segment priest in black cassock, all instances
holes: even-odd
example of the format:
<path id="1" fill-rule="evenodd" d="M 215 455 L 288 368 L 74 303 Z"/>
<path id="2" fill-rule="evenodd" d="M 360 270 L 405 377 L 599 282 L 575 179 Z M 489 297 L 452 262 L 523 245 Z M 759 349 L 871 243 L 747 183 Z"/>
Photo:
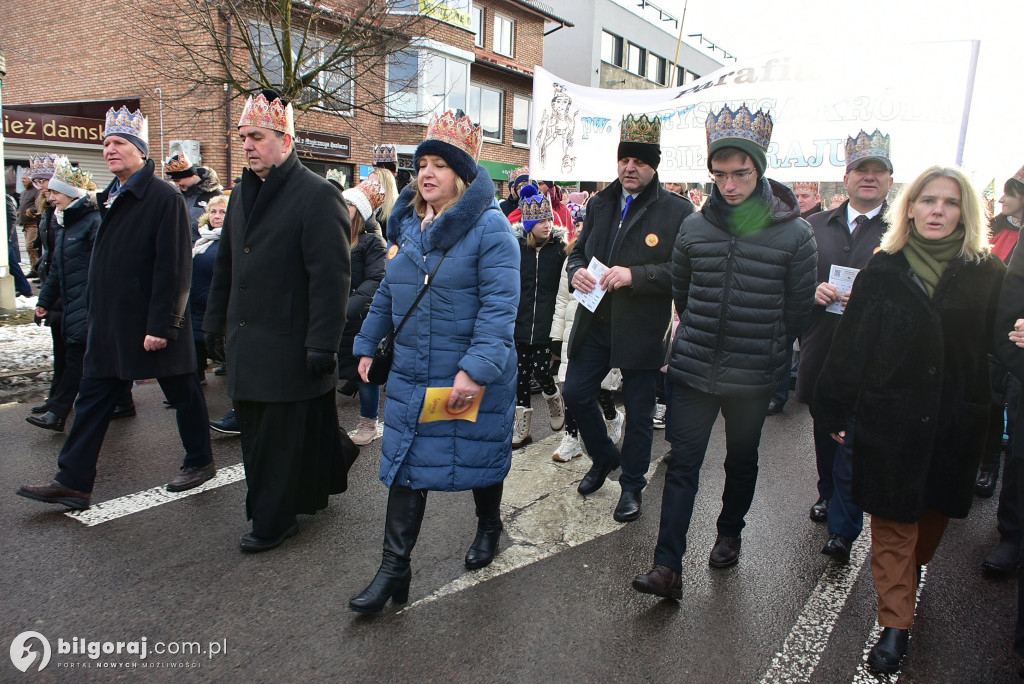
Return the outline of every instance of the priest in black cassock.
<path id="1" fill-rule="evenodd" d="M 204 324 L 210 350 L 226 349 L 228 358 L 228 388 L 239 422 L 247 487 L 247 513 L 253 529 L 239 541 L 242 551 L 255 552 L 272 549 L 297 532 L 296 514 L 311 514 L 326 507 L 329 495 L 345 491 L 347 468 L 335 405 L 336 355 L 343 329 L 350 281 L 349 215 L 339 189 L 300 164 L 294 149 L 293 109 L 275 91 L 265 91 L 248 99 L 237 128 L 249 163 L 233 193 L 221 238 Z"/>

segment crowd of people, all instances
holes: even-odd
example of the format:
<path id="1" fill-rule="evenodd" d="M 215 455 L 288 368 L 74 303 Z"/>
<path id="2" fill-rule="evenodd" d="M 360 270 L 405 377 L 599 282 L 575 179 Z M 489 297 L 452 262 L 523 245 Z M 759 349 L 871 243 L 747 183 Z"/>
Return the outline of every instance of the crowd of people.
<path id="1" fill-rule="evenodd" d="M 19 206 L 7 200 L 32 247 L 30 276 L 42 280 L 36 315 L 52 329 L 55 373 L 47 399 L 25 418 L 34 427 L 62 432 L 75 409 L 53 482 L 19 487 L 20 496 L 82 510 L 90 505 L 101 445 L 111 419 L 134 415 L 132 381 L 155 377 L 176 417 L 185 458 L 166 489 L 181 492 L 216 478 L 209 428 L 240 435 L 251 530 L 238 544 L 246 553 L 271 550 L 299 532 L 297 514 L 314 514 L 344 489 L 357 448 L 381 439 L 380 481 L 388 488 L 382 561 L 371 583 L 349 603 L 353 612 L 372 613 L 409 598 L 412 558 L 430 491 L 473 491 L 478 529 L 463 562 L 469 571 L 486 567 L 499 551 L 503 486 L 515 449 L 531 442 L 535 392 L 560 440 L 551 457 L 562 464 L 586 453 L 592 461 L 577 490 L 590 496 L 620 470 L 614 519 L 625 524 L 641 516 L 656 428 L 664 429 L 669 446 L 657 541 L 650 569 L 630 582 L 640 593 L 678 600 L 685 590 L 682 562 L 708 441 L 719 415 L 725 419 L 725 482 L 709 566 L 727 569 L 740 561 L 743 527 L 755 495 L 762 425 L 785 405 L 794 373 L 797 399 L 810 407 L 817 478 L 810 519 L 827 525 L 822 553 L 845 565 L 868 513 L 881 635 L 867 659 L 879 672 L 896 672 L 907 651 L 921 569 L 934 556 L 950 518 L 966 517 L 974 496 L 992 496 L 1004 460 L 998 519 L 1001 542 L 983 562 L 987 570 L 1008 575 L 1021 565 L 1021 444 L 1012 440 L 1024 368 L 1024 257 L 1013 258 L 1024 210 L 1024 168 L 1005 183 L 1001 214 L 989 221 L 981 196 L 960 169 L 935 166 L 909 180 L 890 204 L 894 175 L 888 135 L 858 131 L 846 140 L 845 194 L 824 212 L 817 182 L 782 184 L 767 177 L 772 113 L 724 106 L 707 116 L 709 192 L 659 180 L 661 119 L 628 113 L 621 121 L 616 180 L 592 195 L 533 178 L 527 166 L 509 172 L 509 195 L 499 203 L 488 171 L 479 164 L 483 132 L 459 111 L 434 116 L 414 154 L 415 178 L 399 192 L 396 146 L 375 145 L 373 175 L 350 189 L 305 168 L 295 154 L 293 107 L 272 90 L 250 96 L 237 125 L 248 165 L 229 193 L 214 173 L 179 152 L 162 163 L 171 184 L 156 179 L 145 116 L 122 108 L 107 113 L 102 153 L 115 180 L 99 193 L 86 172 L 51 154 L 35 158 Z M 208 363 L 223 364 L 232 412 L 210 422 L 203 391 Z M 359 400 L 359 423 L 349 432 L 339 426 L 336 391 Z M 428 394 L 438 391 L 449 419 L 424 422 Z"/>

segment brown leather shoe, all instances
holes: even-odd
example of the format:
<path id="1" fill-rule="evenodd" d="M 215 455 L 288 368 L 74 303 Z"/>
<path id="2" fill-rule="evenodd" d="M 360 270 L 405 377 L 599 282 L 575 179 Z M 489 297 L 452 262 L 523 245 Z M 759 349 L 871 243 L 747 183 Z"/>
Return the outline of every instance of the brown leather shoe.
<path id="1" fill-rule="evenodd" d="M 66 487 L 55 480 L 50 483 L 43 485 L 23 485 L 15 493 L 19 495 L 34 500 L 49 503 L 61 504 L 75 510 L 83 510 L 89 508 L 91 495 L 87 493 L 76 491 Z"/>
<path id="2" fill-rule="evenodd" d="M 179 472 L 166 487 L 167 491 L 172 492 L 179 492 L 188 490 L 196 487 L 213 478 L 216 474 L 216 468 L 212 461 L 208 465 L 200 467 L 182 467 Z"/>
<path id="3" fill-rule="evenodd" d="M 649 573 L 636 575 L 632 582 L 632 587 L 638 592 L 660 596 L 665 598 L 676 599 L 681 599 L 681 575 L 664 566 L 655 565 Z"/>
<path id="4" fill-rule="evenodd" d="M 716 568 L 725 568 L 737 564 L 741 543 L 741 537 L 726 537 L 719 534 L 716 541 L 709 558 L 709 565 Z"/>

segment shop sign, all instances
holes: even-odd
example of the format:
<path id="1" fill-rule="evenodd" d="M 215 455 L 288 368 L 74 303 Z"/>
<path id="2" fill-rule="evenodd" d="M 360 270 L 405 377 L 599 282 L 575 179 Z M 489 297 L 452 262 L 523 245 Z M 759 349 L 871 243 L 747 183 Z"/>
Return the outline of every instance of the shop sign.
<path id="1" fill-rule="evenodd" d="M 351 150 L 351 141 L 350 137 L 310 131 L 297 130 L 295 136 L 295 146 L 297 154 L 304 158 L 321 158 L 346 159 L 350 158 Z"/>
<path id="2" fill-rule="evenodd" d="M 3 126 L 4 136 L 13 140 L 31 140 L 64 143 L 80 143 L 102 145 L 105 120 L 76 117 L 47 113 L 27 112 L 14 109 L 3 108 Z"/>

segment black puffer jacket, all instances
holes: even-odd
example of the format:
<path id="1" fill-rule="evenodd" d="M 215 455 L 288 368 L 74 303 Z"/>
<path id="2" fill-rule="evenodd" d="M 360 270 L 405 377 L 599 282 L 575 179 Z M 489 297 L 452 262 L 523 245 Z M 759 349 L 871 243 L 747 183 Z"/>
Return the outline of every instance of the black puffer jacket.
<path id="1" fill-rule="evenodd" d="M 520 245 L 521 259 L 520 271 L 521 291 L 514 333 L 515 343 L 520 344 L 551 344 L 550 334 L 558 291 L 566 255 L 565 230 L 553 229 L 549 238 L 540 249 L 530 248 L 521 222 L 512 226 Z"/>
<path id="2" fill-rule="evenodd" d="M 795 195 L 785 186 L 763 178 L 753 197 L 736 209 L 726 203 L 716 187 L 701 211 L 686 218 L 675 241 L 672 272 L 673 294 L 680 321 L 672 350 L 669 373 L 672 380 L 703 392 L 726 396 L 754 396 L 768 393 L 787 371 L 784 366 L 788 348 L 808 323 L 813 303 L 816 273 L 816 248 L 810 225 L 801 217 Z"/>
<path id="3" fill-rule="evenodd" d="M 55 245 L 48 274 L 38 298 L 38 305 L 49 311 L 59 302 L 63 302 L 62 328 L 64 339 L 69 343 L 85 344 L 87 337 L 87 317 L 86 294 L 90 262 L 95 237 L 101 222 L 101 217 L 94 194 L 90 193 L 68 206 L 63 215 L 64 228 L 57 231 Z M 57 226 L 56 219 L 51 225 Z"/>
<path id="4" fill-rule="evenodd" d="M 349 295 L 345 326 L 339 349 L 339 377 L 348 380 L 357 380 L 357 369 L 358 361 L 352 353 L 353 341 L 360 331 L 374 296 L 385 274 L 386 266 L 386 246 L 378 224 L 372 216 L 365 224 L 365 229 L 351 251 L 351 290 Z"/>

